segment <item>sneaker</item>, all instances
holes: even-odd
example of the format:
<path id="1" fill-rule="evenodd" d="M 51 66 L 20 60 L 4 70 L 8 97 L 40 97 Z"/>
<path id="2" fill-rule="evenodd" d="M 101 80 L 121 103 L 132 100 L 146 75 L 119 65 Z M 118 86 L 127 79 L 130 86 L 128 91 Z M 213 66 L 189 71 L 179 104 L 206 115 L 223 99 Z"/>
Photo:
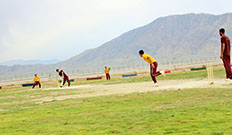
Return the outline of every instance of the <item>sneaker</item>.
<path id="1" fill-rule="evenodd" d="M 165 76 L 165 72 L 164 71 L 160 71 L 161 75 Z"/>
<path id="2" fill-rule="evenodd" d="M 155 83 L 154 86 L 157 87 L 159 86 L 158 83 Z"/>
<path id="3" fill-rule="evenodd" d="M 229 78 L 225 79 L 225 81 L 232 81 L 230 80 L 232 79 Z"/>
<path id="4" fill-rule="evenodd" d="M 62 86 L 59 87 L 62 88 Z"/>

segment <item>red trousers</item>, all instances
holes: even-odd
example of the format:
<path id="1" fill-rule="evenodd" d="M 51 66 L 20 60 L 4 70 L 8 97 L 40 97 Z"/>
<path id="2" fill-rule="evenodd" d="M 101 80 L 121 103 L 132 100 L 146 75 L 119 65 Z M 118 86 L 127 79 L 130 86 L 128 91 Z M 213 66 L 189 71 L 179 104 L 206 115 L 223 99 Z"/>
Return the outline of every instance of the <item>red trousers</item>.
<path id="1" fill-rule="evenodd" d="M 63 86 L 66 82 L 67 81 L 68 82 L 68 86 L 70 86 L 70 81 L 68 76 L 65 76 L 63 79 Z"/>
<path id="2" fill-rule="evenodd" d="M 156 76 L 162 75 L 161 74 L 158 70 L 158 72 L 156 71 L 158 66 L 158 63 L 156 62 L 152 63 L 154 64 L 154 68 L 153 69 L 151 63 L 150 66 L 150 74 L 152 79 L 154 83 L 157 83 Z"/>
<path id="3" fill-rule="evenodd" d="M 108 80 L 112 79 L 110 77 L 110 74 L 108 73 L 106 73 L 106 79 Z"/>
<path id="4" fill-rule="evenodd" d="M 33 88 L 37 85 L 35 84 L 39 84 L 39 88 L 41 88 L 41 85 L 39 81 L 38 81 L 34 82 L 32 89 Z"/>
<path id="5" fill-rule="evenodd" d="M 232 79 L 231 65 L 230 62 L 230 56 L 223 56 L 223 60 L 222 58 L 223 61 L 226 73 L 226 78 L 228 79 Z"/>

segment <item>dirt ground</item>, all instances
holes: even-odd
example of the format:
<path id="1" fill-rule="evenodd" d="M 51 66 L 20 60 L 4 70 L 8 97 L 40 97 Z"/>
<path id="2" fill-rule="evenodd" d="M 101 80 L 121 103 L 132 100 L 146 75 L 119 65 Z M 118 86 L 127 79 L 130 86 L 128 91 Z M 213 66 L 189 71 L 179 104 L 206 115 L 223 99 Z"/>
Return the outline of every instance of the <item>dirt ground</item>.
<path id="1" fill-rule="evenodd" d="M 159 87 L 154 87 L 154 86 L 153 82 L 149 82 L 129 83 L 122 84 L 104 85 L 98 85 L 94 84 L 90 85 L 78 85 L 69 87 L 59 88 L 48 88 L 36 89 L 38 90 L 45 91 L 49 91 L 49 94 L 45 96 L 35 95 L 22 95 L 27 98 L 29 99 L 27 100 L 20 101 L 16 100 L 11 102 L 0 103 L 3 105 L 4 104 L 20 104 L 29 103 L 41 104 L 49 102 L 71 99 L 73 99 L 87 97 L 92 97 L 101 96 L 112 95 L 116 94 L 123 95 L 133 93 L 137 93 L 153 91 L 174 90 L 178 90 L 192 88 L 232 88 L 232 81 L 218 80 L 215 81 L 213 85 L 209 85 L 207 80 L 168 80 L 164 81 L 159 81 Z M 3 99 L 7 99 L 12 98 L 16 99 L 19 97 L 10 96 L 6 96 L 8 97 L 0 97 Z M 14 91 L 17 93 L 27 91 L 25 90 L 21 90 L 19 91 Z M 62 91 L 58 92 L 60 88 Z M 28 90 L 31 91 L 33 90 Z M 71 91 L 68 90 L 73 90 Z"/>
<path id="2" fill-rule="evenodd" d="M 36 103 L 40 104 L 45 102 L 49 102 L 59 100 L 73 99 L 77 98 L 88 97 L 102 96 L 116 94 L 126 94 L 140 92 L 145 92 L 161 90 L 178 90 L 192 88 L 226 88 L 231 87 L 232 89 L 232 81 L 218 80 L 214 81 L 214 84 L 210 85 L 209 85 L 207 80 L 171 80 L 167 81 L 160 81 L 159 83 L 159 87 L 154 87 L 154 84 L 151 82 L 130 83 L 123 84 L 105 85 L 84 85 L 74 86 L 62 88 L 63 89 L 74 89 L 78 91 L 78 94 L 61 96 L 53 97 L 46 97 L 42 99 L 35 99 Z M 56 88 L 49 88 L 45 89 L 41 89 L 50 91 L 48 90 L 58 89 Z"/>

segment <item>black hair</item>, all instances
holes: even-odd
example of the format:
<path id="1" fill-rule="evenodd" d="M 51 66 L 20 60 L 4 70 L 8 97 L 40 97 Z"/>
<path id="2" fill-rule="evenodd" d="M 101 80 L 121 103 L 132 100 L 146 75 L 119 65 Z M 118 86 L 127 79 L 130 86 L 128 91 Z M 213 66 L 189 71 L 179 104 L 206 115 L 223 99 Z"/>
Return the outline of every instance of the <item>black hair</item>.
<path id="1" fill-rule="evenodd" d="M 56 69 L 56 72 L 60 71 L 58 70 L 60 69 Z"/>
<path id="2" fill-rule="evenodd" d="M 34 76 L 37 76 L 37 74 L 34 74 Z"/>
<path id="3" fill-rule="evenodd" d="M 143 55 L 141 54 L 144 54 L 144 52 L 145 51 L 141 50 L 140 49 L 139 54 Z"/>
<path id="4" fill-rule="evenodd" d="M 224 34 L 225 34 L 225 30 L 226 29 L 222 28 L 218 31 L 220 32 Z"/>

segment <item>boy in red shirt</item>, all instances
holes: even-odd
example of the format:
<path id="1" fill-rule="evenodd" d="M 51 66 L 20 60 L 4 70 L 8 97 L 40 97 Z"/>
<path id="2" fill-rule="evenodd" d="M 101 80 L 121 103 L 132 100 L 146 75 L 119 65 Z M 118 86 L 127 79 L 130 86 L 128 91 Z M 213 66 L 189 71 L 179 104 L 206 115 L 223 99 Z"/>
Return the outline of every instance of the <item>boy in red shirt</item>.
<path id="1" fill-rule="evenodd" d="M 59 87 L 63 88 L 61 87 L 65 84 L 66 80 L 68 82 L 68 86 L 70 86 L 70 82 L 69 78 L 65 73 L 63 70 L 56 69 L 56 73 L 57 71 L 60 77 L 61 76 L 63 79 L 62 85 Z"/>
<path id="2" fill-rule="evenodd" d="M 225 69 L 226 73 L 226 80 L 232 80 L 231 64 L 230 63 L 230 40 L 225 34 L 225 29 L 223 28 L 222 27 L 219 31 L 219 33 L 221 37 L 221 54 L 220 58 L 221 58 L 224 64 Z"/>

